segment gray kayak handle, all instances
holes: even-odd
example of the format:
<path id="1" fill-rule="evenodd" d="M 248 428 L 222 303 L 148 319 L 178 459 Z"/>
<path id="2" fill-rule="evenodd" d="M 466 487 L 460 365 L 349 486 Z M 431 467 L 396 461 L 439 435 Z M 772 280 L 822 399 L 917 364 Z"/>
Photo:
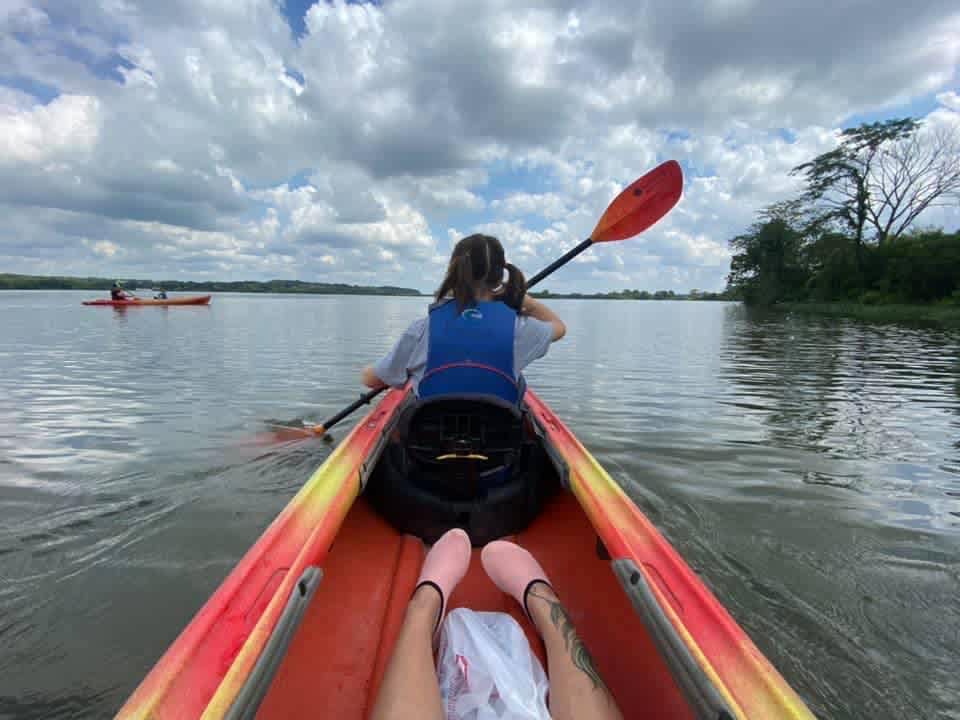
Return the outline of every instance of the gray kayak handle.
<path id="1" fill-rule="evenodd" d="M 252 670 L 225 716 L 225 720 L 253 720 L 266 694 L 322 578 L 323 572 L 321 568 L 314 566 L 307 566 L 294 586 L 286 605 Z"/>
<path id="2" fill-rule="evenodd" d="M 645 576 L 639 569 L 632 559 L 618 559 L 611 562 L 614 572 L 657 647 L 698 720 L 735 720 L 736 716 L 723 699 L 721 694 L 693 656 L 653 593 Z"/>

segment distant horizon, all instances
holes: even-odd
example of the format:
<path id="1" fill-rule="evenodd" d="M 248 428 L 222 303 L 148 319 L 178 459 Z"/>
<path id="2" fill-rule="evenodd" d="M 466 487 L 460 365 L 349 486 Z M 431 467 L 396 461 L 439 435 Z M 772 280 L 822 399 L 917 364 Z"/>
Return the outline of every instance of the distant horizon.
<path id="1" fill-rule="evenodd" d="M 346 289 L 341 294 L 359 294 L 422 297 L 432 297 L 433 293 L 400 286 L 315 282 L 275 278 L 267 281 L 245 280 L 206 280 L 202 281 L 164 280 L 130 277 L 109 278 L 93 276 L 49 275 L 35 275 L 19 273 L 0 273 L 0 291 L 32 290 L 81 291 L 95 292 L 109 289 L 113 282 L 119 280 L 127 291 L 163 289 L 170 292 L 204 292 L 266 294 L 337 294 L 337 288 Z M 569 291 L 555 291 L 548 288 L 538 288 L 530 293 L 536 296 L 546 296 L 558 299 L 594 298 L 627 293 L 644 293 L 652 296 L 658 293 L 671 293 L 679 297 L 689 297 L 696 293 L 700 295 L 718 295 L 722 293 L 694 288 L 679 292 L 660 288 L 656 289 L 626 288 L 603 292 Z M 247 285 L 256 286 L 264 289 L 229 289 L 230 285 Z M 78 287 L 64 287 L 54 286 L 55 281 L 82 285 Z M 267 286 L 285 284 L 295 289 L 284 290 L 279 288 L 267 289 Z M 145 283 L 138 286 L 131 283 Z"/>

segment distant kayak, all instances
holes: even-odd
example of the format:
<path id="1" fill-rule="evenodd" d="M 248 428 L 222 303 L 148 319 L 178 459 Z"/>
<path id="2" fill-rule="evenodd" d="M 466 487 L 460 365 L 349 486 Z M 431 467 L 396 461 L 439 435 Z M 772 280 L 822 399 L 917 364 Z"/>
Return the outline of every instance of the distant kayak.
<path id="1" fill-rule="evenodd" d="M 104 299 L 85 301 L 81 304 L 89 306 L 111 306 L 116 307 L 139 306 L 170 306 L 193 305 L 208 305 L 211 299 L 210 295 L 202 296 L 191 296 L 179 298 L 155 299 L 143 299 L 121 300 L 117 301 Z"/>

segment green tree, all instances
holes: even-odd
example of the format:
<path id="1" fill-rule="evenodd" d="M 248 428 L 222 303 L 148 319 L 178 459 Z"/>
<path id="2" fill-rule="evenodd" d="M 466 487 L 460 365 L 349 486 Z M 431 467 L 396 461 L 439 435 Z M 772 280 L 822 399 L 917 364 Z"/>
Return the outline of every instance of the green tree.
<path id="1" fill-rule="evenodd" d="M 747 232 L 732 239 L 730 244 L 735 253 L 731 261 L 731 270 L 728 276 L 728 292 L 750 304 L 769 305 L 781 300 L 792 300 L 801 297 L 810 274 L 803 257 L 804 244 L 804 234 L 792 225 L 787 208 L 781 205 L 767 208 L 763 218 L 752 226 Z"/>
<path id="2" fill-rule="evenodd" d="M 844 130 L 838 147 L 794 168 L 792 173 L 803 175 L 806 186 L 803 199 L 819 210 L 823 221 L 838 223 L 840 229 L 850 232 L 855 240 L 860 262 L 868 228 L 872 233 L 872 241 L 881 246 L 905 232 L 927 207 L 960 201 L 960 131 L 952 127 L 929 128 L 911 117 L 866 124 Z"/>
<path id="3" fill-rule="evenodd" d="M 828 231 L 820 233 L 805 249 L 804 259 L 809 275 L 807 285 L 810 295 L 815 299 L 825 301 L 857 297 L 862 293 L 864 285 L 864 275 L 861 264 L 869 261 L 858 253 L 855 241 L 842 233 Z"/>
<path id="4" fill-rule="evenodd" d="M 806 185 L 804 199 L 822 210 L 822 218 L 827 221 L 835 221 L 854 235 L 858 250 L 863 246 L 865 229 L 870 215 L 871 194 L 871 176 L 878 162 L 878 157 L 884 144 L 906 139 L 916 131 L 918 124 L 912 117 L 867 124 L 843 130 L 838 147 L 794 168 L 791 173 L 803 175 Z"/>
<path id="5" fill-rule="evenodd" d="M 925 231 L 914 234 L 903 236 L 877 250 L 877 266 L 880 271 L 874 288 L 887 298 L 902 302 L 928 302 L 957 297 L 960 292 L 960 233 L 948 234 L 938 231 Z"/>

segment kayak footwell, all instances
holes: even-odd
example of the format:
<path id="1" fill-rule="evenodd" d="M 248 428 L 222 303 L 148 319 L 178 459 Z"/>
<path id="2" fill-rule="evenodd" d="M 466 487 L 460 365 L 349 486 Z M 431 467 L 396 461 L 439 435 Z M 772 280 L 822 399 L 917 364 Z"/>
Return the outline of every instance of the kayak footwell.
<path id="1" fill-rule="evenodd" d="M 401 535 L 375 514 L 361 495 L 349 513 L 324 563 L 324 577 L 260 708 L 257 718 L 365 718 L 371 709 L 426 551 L 418 538 Z M 536 556 L 547 572 L 625 717 L 693 718 L 693 714 L 647 632 L 613 574 L 609 560 L 599 557 L 595 532 L 572 494 L 561 492 L 527 530 L 513 538 Z M 513 599 L 501 593 L 485 575 L 476 549 L 467 575 L 450 600 L 450 608 L 464 606 L 475 610 L 508 612 L 522 625 L 534 650 L 546 667 L 542 642 Z"/>

